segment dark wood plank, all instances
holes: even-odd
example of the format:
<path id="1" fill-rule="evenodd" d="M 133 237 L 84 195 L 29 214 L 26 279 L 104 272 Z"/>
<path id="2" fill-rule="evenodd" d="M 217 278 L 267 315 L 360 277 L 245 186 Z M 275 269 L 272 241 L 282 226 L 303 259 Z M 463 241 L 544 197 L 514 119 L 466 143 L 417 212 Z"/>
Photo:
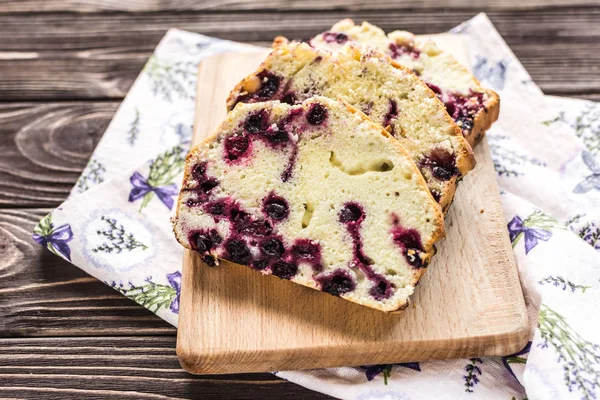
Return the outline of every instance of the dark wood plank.
<path id="1" fill-rule="evenodd" d="M 358 20 L 366 19 L 388 30 L 401 28 L 420 33 L 428 33 L 444 31 L 473 16 L 473 11 L 457 9 L 443 12 L 415 10 L 402 11 L 304 12 L 273 13 L 263 12 L 106 14 L 82 14 L 74 19 L 65 14 L 0 15 L 0 71 L 0 100 L 77 99 L 118 99 L 124 96 L 152 50 L 169 27 L 177 27 L 233 40 L 267 42 L 277 35 L 285 35 L 292 38 L 307 38 L 325 29 L 340 18 L 352 17 Z M 549 94 L 568 95 L 585 95 L 589 98 L 600 98 L 600 74 L 595 70 L 600 61 L 600 7 L 568 9 L 545 9 L 525 11 L 494 11 L 489 14 L 498 29 L 542 89 Z"/>
<path id="2" fill-rule="evenodd" d="M 0 398 L 77 399 L 86 398 L 103 399 L 107 398 L 140 399 L 170 398 L 181 399 L 255 399 L 268 398 L 291 399 L 329 399 L 329 397 L 278 378 L 271 374 L 251 374 L 196 376 L 188 374 L 179 366 L 175 352 L 175 337 L 113 337 L 22 339 L 0 339 Z"/>
<path id="3" fill-rule="evenodd" d="M 150 312 L 79 269 L 43 248 L 31 239 L 33 226 L 51 209 L 0 209 L 0 337 L 23 336 L 128 335 L 175 335 L 175 329 Z"/>
<path id="4" fill-rule="evenodd" d="M 277 11 L 304 10 L 338 10 L 385 9 L 389 10 L 423 8 L 474 8 L 475 4 L 478 10 L 503 9 L 529 9 L 543 7 L 573 7 L 585 5 L 597 5 L 596 0 L 534 0 L 530 1 L 510 0 L 497 1 L 493 0 L 482 0 L 474 4 L 472 0 L 453 0 L 441 2 L 437 0 L 377 0 L 367 3 L 360 0 L 332 0 L 328 1 L 312 0 L 196 0 L 182 2 L 175 0 L 138 0 L 122 2 L 99 0 L 75 0 L 57 1 L 35 0 L 5 0 L 0 2 L 0 13 L 11 13 L 68 12 L 83 13 L 119 11 L 126 12 L 190 11 L 272 10 Z"/>
<path id="5" fill-rule="evenodd" d="M 12 103 L 0 104 L 0 207 L 28 206 L 47 207 L 56 206 L 64 200 L 75 183 L 118 106 L 118 102 L 107 102 L 85 103 Z"/>
<path id="6" fill-rule="evenodd" d="M 307 38 L 329 27 L 340 19 L 348 17 L 358 21 L 367 20 L 386 30 L 405 29 L 417 33 L 431 33 L 444 31 L 474 16 L 478 12 L 471 10 L 417 10 L 397 10 L 373 11 L 292 12 L 284 13 L 260 12 L 195 13 L 85 14 L 73 18 L 66 14 L 0 15 L 0 23 L 3 28 L 0 32 L 0 50 L 23 52 L 57 50 L 76 50 L 105 49 L 98 52 L 81 52 L 80 58 L 110 59 L 119 55 L 107 50 L 113 47 L 133 49 L 155 45 L 169 27 L 173 27 L 239 41 L 270 41 L 277 35 L 283 35 L 293 38 Z M 600 32 L 596 23 L 600 14 L 600 7 L 569 9 L 546 9 L 522 11 L 495 11 L 487 14 L 500 32 L 515 43 L 537 43 L 542 44 L 555 42 L 572 43 L 584 42 L 597 44 Z"/>

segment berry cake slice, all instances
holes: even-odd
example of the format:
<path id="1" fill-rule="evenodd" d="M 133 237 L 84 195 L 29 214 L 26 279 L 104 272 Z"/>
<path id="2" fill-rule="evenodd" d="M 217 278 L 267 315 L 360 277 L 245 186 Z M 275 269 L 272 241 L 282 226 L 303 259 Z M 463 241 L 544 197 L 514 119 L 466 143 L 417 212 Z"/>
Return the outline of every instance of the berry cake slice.
<path id="1" fill-rule="evenodd" d="M 459 129 L 446 112 L 444 106 L 430 89 L 411 71 L 390 61 L 389 57 L 372 50 L 361 52 L 366 49 L 355 45 L 348 45 L 337 53 L 315 49 L 305 43 L 289 43 L 283 38 L 276 38 L 273 50 L 256 72 L 239 83 L 227 99 L 230 111 L 237 103 L 250 103 L 268 100 L 279 100 L 285 103 L 294 104 L 314 95 L 320 95 L 335 99 L 340 98 L 366 114 L 374 121 L 389 129 L 411 155 L 423 174 L 432 194 L 446 212 L 453 198 L 457 180 L 473 168 L 475 162 L 471 148 L 461 135 Z"/>
<path id="2" fill-rule="evenodd" d="M 173 222 L 175 235 L 182 245 L 201 254 L 207 265 L 216 266 L 221 259 L 248 266 L 264 274 L 271 274 L 381 311 L 394 311 L 408 305 L 408 298 L 435 251 L 434 242 L 443 237 L 443 219 L 440 207 L 431 196 L 419 171 L 399 142 L 357 110 L 346 104 L 323 97 L 315 97 L 293 106 L 276 101 L 238 105 L 212 136 L 193 149 L 187 157 L 184 180 Z"/>
<path id="3" fill-rule="evenodd" d="M 479 81 L 448 53 L 441 50 L 429 39 L 416 37 L 412 33 L 404 31 L 394 31 L 387 35 L 378 27 L 365 22 L 359 27 L 350 19 L 345 19 L 333 25 L 330 31 L 322 33 L 311 39 L 310 44 L 315 47 L 332 51 L 339 51 L 346 42 L 355 42 L 377 50 L 389 56 L 396 62 L 413 70 L 436 94 L 445 105 L 449 114 L 460 127 L 465 138 L 473 146 L 480 141 L 484 134 L 498 118 L 499 108 L 499 97 L 494 91 L 481 87 Z"/>

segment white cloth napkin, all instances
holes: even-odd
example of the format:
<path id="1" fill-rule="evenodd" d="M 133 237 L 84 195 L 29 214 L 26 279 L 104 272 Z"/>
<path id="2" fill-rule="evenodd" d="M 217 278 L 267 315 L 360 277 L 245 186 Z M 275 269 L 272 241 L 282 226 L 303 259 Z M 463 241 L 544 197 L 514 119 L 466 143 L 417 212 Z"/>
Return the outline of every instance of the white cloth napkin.
<path id="1" fill-rule="evenodd" d="M 500 184 L 507 226 L 514 250 L 530 316 L 531 342 L 524 350 L 506 357 L 479 358 L 285 372 L 275 372 L 282 378 L 336 397 L 348 399 L 521 399 L 600 399 L 600 218 L 600 105 L 589 101 L 544 96 L 483 13 L 454 29 L 452 33 L 463 36 L 469 45 L 472 69 L 483 84 L 499 92 L 502 99 L 500 119 L 487 134 Z M 67 201 L 41 221 L 34 231 L 35 240 L 176 326 L 181 275 L 182 249 L 172 235 L 169 219 L 182 177 L 183 162 L 191 140 L 197 63 L 203 58 L 220 52 L 253 51 L 254 47 L 172 29 L 164 37 L 120 107 Z"/>

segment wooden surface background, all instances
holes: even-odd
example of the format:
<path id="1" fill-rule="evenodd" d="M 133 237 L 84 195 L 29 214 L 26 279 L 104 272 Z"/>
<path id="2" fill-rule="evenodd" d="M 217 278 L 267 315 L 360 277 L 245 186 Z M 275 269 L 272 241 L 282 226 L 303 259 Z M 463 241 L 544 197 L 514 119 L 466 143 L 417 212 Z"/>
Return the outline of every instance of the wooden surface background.
<path id="1" fill-rule="evenodd" d="M 226 0 L 118 0 L 0 0 L 0 186 L 0 398 L 200 398 L 204 399 L 329 398 L 266 374 L 252 374 L 200 377 L 185 374 L 178 365 L 175 353 L 175 330 L 149 312 L 31 241 L 31 230 L 37 221 L 66 197 L 122 99 L 158 41 L 171 26 L 228 39 L 266 44 L 278 33 L 293 38 L 307 38 L 344 17 L 369 20 L 387 30 L 401 28 L 424 34 L 444 31 L 484 10 L 535 80 L 546 93 L 600 100 L 600 6 L 597 0 L 444 0 L 371 0 Z"/>

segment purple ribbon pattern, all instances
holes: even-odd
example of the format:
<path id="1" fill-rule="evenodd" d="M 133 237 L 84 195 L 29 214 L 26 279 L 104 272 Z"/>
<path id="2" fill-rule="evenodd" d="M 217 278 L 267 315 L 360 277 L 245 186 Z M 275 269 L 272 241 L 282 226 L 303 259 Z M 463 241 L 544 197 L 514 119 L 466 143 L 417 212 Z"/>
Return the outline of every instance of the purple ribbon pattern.
<path id="1" fill-rule="evenodd" d="M 508 224 L 509 237 L 514 246 L 520 235 L 523 234 L 525 241 L 525 254 L 527 254 L 538 244 L 538 240 L 548 241 L 552 235 L 552 232 L 543 229 L 526 226 L 521 218 L 516 215 Z"/>
<path id="2" fill-rule="evenodd" d="M 134 202 L 147 194 L 152 192 L 156 194 L 163 204 L 170 210 L 171 210 L 174 204 L 174 200 L 173 197 L 178 195 L 179 191 L 177 185 L 173 183 L 168 185 L 155 187 L 150 184 L 147 179 L 142 176 L 139 172 L 135 172 L 130 178 L 130 181 L 133 187 L 129 195 L 128 202 Z"/>
<path id="3" fill-rule="evenodd" d="M 173 313 L 178 314 L 179 310 L 180 297 L 181 281 L 181 274 L 180 270 L 175 272 L 167 275 L 167 278 L 172 288 L 176 290 L 176 295 L 170 305 L 170 309 Z"/>
<path id="4" fill-rule="evenodd" d="M 71 249 L 67 243 L 73 239 L 73 233 L 69 224 L 64 224 L 55 229 L 53 228 L 51 222 L 49 226 L 49 231 L 43 233 L 33 232 L 33 240 L 53 252 L 63 257 L 69 261 L 71 261 Z"/>

